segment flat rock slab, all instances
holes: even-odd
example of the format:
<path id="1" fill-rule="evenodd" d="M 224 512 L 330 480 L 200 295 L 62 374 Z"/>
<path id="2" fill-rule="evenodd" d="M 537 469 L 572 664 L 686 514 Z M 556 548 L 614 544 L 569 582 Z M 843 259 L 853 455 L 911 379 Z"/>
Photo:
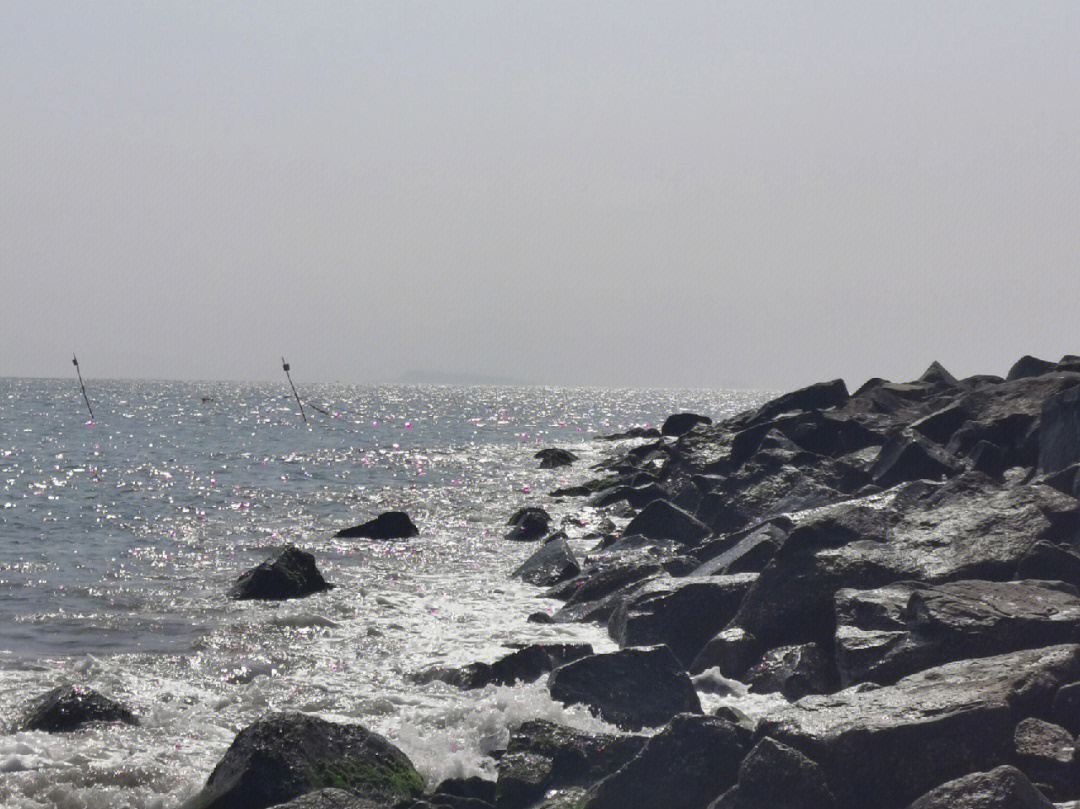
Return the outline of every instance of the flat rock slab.
<path id="1" fill-rule="evenodd" d="M 67 732 L 76 730 L 87 724 L 98 722 L 137 725 L 139 721 L 127 707 L 89 688 L 78 685 L 62 685 L 32 700 L 23 710 L 16 723 L 17 729 L 26 731 Z"/>
<path id="2" fill-rule="evenodd" d="M 799 750 L 820 766 L 840 809 L 863 809 L 870 804 L 881 809 L 898 809 L 939 784 L 977 770 L 986 770 L 1010 759 L 1016 725 L 1032 713 L 1048 714 L 1054 694 L 1063 685 L 1080 679 L 1080 645 L 1066 645 L 948 664 L 902 679 L 894 685 L 868 689 L 858 685 L 830 696 L 809 696 L 769 714 L 759 726 L 759 733 Z"/>
<path id="3" fill-rule="evenodd" d="M 405 754 L 383 737 L 359 725 L 336 724 L 300 713 L 269 714 L 241 731 L 211 774 L 205 787 L 191 804 L 200 809 L 265 809 L 323 788 L 339 788 L 376 803 L 393 803 L 402 799 L 420 796 L 425 783 Z"/>
<path id="4" fill-rule="evenodd" d="M 371 521 L 339 531 L 334 536 L 342 538 L 367 538 L 380 540 L 393 539 L 404 539 L 419 536 L 419 531 L 406 512 L 400 511 L 392 511 L 381 514 Z"/>
<path id="5" fill-rule="evenodd" d="M 888 684 L 917 671 L 949 662 L 1059 644 L 1080 642 L 1080 597 L 1073 586 L 1056 582 L 1034 581 L 995 582 L 968 580 L 934 585 L 906 581 L 869 591 L 841 590 L 836 595 L 836 660 L 844 686 L 866 681 Z"/>
<path id="6" fill-rule="evenodd" d="M 548 685 L 552 698 L 566 704 L 583 704 L 603 719 L 624 729 L 633 731 L 665 724 L 681 712 L 701 713 L 701 705 L 690 678 L 670 649 L 665 646 L 625 649 L 617 652 L 589 656 L 560 667 L 551 674 Z"/>
<path id="7" fill-rule="evenodd" d="M 330 589 L 334 586 L 326 582 L 317 568 L 313 555 L 291 545 L 285 548 L 276 558 L 269 560 L 242 574 L 228 593 L 228 597 L 239 600 L 281 600 L 303 597 Z"/>

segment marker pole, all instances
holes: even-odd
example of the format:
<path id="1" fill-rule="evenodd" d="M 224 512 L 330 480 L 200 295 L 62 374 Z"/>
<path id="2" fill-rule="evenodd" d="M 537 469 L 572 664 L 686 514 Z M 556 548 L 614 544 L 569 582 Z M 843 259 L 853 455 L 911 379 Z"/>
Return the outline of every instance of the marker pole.
<path id="1" fill-rule="evenodd" d="M 94 417 L 93 413 L 81 375 L 81 372 L 77 358 L 73 352 L 73 358 L 72 362 L 76 369 L 82 394 L 90 415 L 91 421 L 93 421 Z"/>
<path id="2" fill-rule="evenodd" d="M 306 416 L 304 412 L 303 405 L 299 397 L 290 375 L 290 365 L 282 358 L 282 365 L 284 372 L 285 372 L 291 388 L 300 410 L 304 423 L 307 424 Z"/>

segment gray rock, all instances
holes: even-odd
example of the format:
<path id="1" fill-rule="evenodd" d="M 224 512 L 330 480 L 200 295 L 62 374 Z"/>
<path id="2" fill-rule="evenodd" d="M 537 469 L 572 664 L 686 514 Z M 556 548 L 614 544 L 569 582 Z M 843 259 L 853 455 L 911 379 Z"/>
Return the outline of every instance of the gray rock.
<path id="1" fill-rule="evenodd" d="M 759 663 L 746 672 L 746 680 L 752 692 L 759 693 L 780 693 L 791 702 L 809 694 L 822 694 L 831 690 L 833 678 L 829 656 L 818 643 L 805 644 L 780 647 L 768 651 Z"/>
<path id="2" fill-rule="evenodd" d="M 1041 411 L 1039 431 L 1039 454 L 1038 465 L 1040 469 L 1051 472 L 1063 469 L 1080 461 L 1080 385 L 1062 392 L 1046 400 Z"/>
<path id="3" fill-rule="evenodd" d="M 459 668 L 436 666 L 413 675 L 410 679 L 420 684 L 438 681 L 444 682 L 466 690 L 481 688 L 491 684 L 509 686 L 519 682 L 530 683 L 559 666 L 593 653 L 592 646 L 586 643 L 556 644 L 541 643 L 528 645 L 491 663 L 476 662 Z"/>
<path id="4" fill-rule="evenodd" d="M 509 518 L 508 523 L 511 529 L 506 535 L 507 539 L 517 541 L 530 541 L 542 538 L 547 534 L 551 519 L 550 514 L 544 509 L 540 507 L 523 507 L 517 511 Z"/>
<path id="5" fill-rule="evenodd" d="M 896 436 L 883 447 L 870 473 L 874 483 L 884 488 L 888 488 L 903 482 L 923 479 L 936 480 L 952 477 L 964 470 L 962 464 L 944 449 L 917 433 Z"/>
<path id="6" fill-rule="evenodd" d="M 749 732 L 739 726 L 725 720 L 712 717 L 683 715 L 674 717 L 662 731 L 648 740 L 639 754 L 617 771 L 588 791 L 580 809 L 705 809 L 712 800 L 735 783 L 740 763 L 749 744 Z"/>
<path id="7" fill-rule="evenodd" d="M 1035 788 L 1022 772 L 1011 766 L 1004 765 L 987 772 L 972 773 L 943 784 L 924 795 L 910 805 L 909 809 L 1053 809 L 1053 804 Z"/>
<path id="8" fill-rule="evenodd" d="M 374 519 L 365 523 L 338 531 L 334 536 L 344 538 L 353 538 L 360 537 L 380 540 L 393 539 L 403 539 L 418 536 L 419 532 L 406 512 L 400 511 L 391 511 L 379 515 Z"/>
<path id="9" fill-rule="evenodd" d="M 211 774 L 204 788 L 190 805 L 199 809 L 261 809 L 285 802 L 310 792 L 330 787 L 339 788 L 378 804 L 418 796 L 423 792 L 424 781 L 405 754 L 383 737 L 357 725 L 336 724 L 299 713 L 278 713 L 268 715 L 241 731 Z"/>
<path id="10" fill-rule="evenodd" d="M 640 586 L 615 609 L 608 622 L 608 634 L 621 646 L 642 646 L 662 644 L 668 646 L 684 666 L 688 666 L 709 640 L 721 630 L 734 616 L 743 597 L 758 574 L 673 578 L 669 577 L 654 579 Z"/>
<path id="11" fill-rule="evenodd" d="M 717 667 L 722 676 L 734 679 L 742 679 L 750 667 L 762 656 L 762 645 L 749 633 L 741 627 L 734 626 L 726 628 L 711 639 L 707 643 L 691 663 L 689 671 L 695 674 Z"/>
<path id="12" fill-rule="evenodd" d="M 668 417 L 663 424 L 660 431 L 663 436 L 675 437 L 683 435 L 698 425 L 711 425 L 712 421 L 709 417 L 692 413 L 677 413 Z"/>
<path id="13" fill-rule="evenodd" d="M 694 546 L 711 533 L 707 526 L 685 511 L 664 500 L 655 500 L 647 505 L 626 527 L 624 534 L 629 535 L 638 534 L 651 539 L 670 539 L 685 545 Z"/>
<path id="14" fill-rule="evenodd" d="M 580 574 L 581 569 L 572 550 L 565 538 L 557 538 L 545 543 L 513 572 L 512 576 L 537 586 L 551 586 Z"/>
<path id="15" fill-rule="evenodd" d="M 1030 716 L 1017 725 L 1014 735 L 1014 752 L 1016 765 L 1035 783 L 1048 785 L 1052 788 L 1056 797 L 1076 797 L 1079 773 L 1074 758 L 1074 738 L 1065 728 Z"/>
<path id="16" fill-rule="evenodd" d="M 530 720 L 512 730 L 506 751 L 499 760 L 495 803 L 498 809 L 522 809 L 536 804 L 549 790 L 591 785 L 622 766 L 640 751 L 646 739 L 638 736 L 593 735 L 567 728 L 542 720 Z"/>
<path id="17" fill-rule="evenodd" d="M 541 461 L 540 466 L 541 469 L 548 469 L 561 467 L 571 465 L 574 461 L 578 460 L 578 456 L 566 450 L 558 448 L 546 448 L 537 452 L 534 457 Z"/>
<path id="18" fill-rule="evenodd" d="M 589 656 L 560 667 L 550 674 L 548 685 L 552 698 L 566 704 L 583 704 L 603 719 L 624 729 L 633 731 L 664 724 L 677 714 L 686 712 L 701 713 L 701 705 L 688 675 L 670 649 L 664 646 L 624 649 L 617 652 Z"/>
<path id="19" fill-rule="evenodd" d="M 274 559 L 265 561 L 256 567 L 243 573 L 228 592 L 230 598 L 241 600 L 255 599 L 262 600 L 281 600 L 303 597 L 330 589 L 334 586 L 326 582 L 316 566 L 314 556 L 290 544 Z"/>
<path id="20" fill-rule="evenodd" d="M 120 723 L 138 726 L 138 720 L 130 710 L 122 704 L 103 695 L 92 689 L 79 685 L 62 685 L 30 701 L 22 711 L 15 723 L 16 729 L 25 731 L 66 732 L 74 731 L 90 723 Z"/>
<path id="21" fill-rule="evenodd" d="M 736 785 L 711 804 L 708 809 L 832 809 L 836 804 L 818 766 L 799 752 L 770 738 L 763 738 L 754 746 L 741 763 Z"/>
<path id="22" fill-rule="evenodd" d="M 865 681 L 888 684 L 916 671 L 954 661 L 1080 641 L 1080 599 L 1072 585 L 1040 581 L 996 582 L 968 580 L 935 585 L 904 582 L 869 591 L 840 590 L 836 595 L 836 659 L 843 686 Z"/>
<path id="23" fill-rule="evenodd" d="M 338 789 L 329 788 L 308 793 L 282 804 L 277 805 L 272 809 L 391 809 L 392 803 L 384 801 L 374 801 L 359 797 L 349 792 Z"/>
<path id="24" fill-rule="evenodd" d="M 985 770 L 1009 759 L 1016 723 L 1033 714 L 1047 714 L 1057 688 L 1080 677 L 1080 646 L 1067 645 L 948 664 L 902 679 L 894 685 L 868 689 L 858 685 L 830 696 L 808 696 L 765 717 L 758 732 L 799 750 L 821 767 L 839 809 L 864 809 L 869 795 L 880 809 L 899 809 L 939 784 L 977 770 Z"/>

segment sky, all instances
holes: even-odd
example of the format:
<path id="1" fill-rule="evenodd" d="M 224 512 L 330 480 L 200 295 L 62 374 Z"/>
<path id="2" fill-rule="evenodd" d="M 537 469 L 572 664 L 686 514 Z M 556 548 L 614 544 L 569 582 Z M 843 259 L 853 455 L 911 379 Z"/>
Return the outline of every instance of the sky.
<path id="1" fill-rule="evenodd" d="M 88 378 L 279 380 L 282 354 L 302 382 L 389 382 L 417 369 L 562 385 L 784 389 L 842 376 L 852 389 L 871 376 L 911 380 L 935 359 L 957 374 L 1005 373 L 1018 356 L 1080 353 L 1080 8 L 1076 2 L 607 2 L 478 2 L 68 2 L 0 0 L 0 376 L 66 376 L 74 350 Z"/>

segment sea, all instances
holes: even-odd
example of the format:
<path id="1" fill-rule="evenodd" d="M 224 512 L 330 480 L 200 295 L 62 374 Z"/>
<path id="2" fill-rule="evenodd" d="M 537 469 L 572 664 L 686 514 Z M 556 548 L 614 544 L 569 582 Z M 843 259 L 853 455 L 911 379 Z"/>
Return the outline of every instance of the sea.
<path id="1" fill-rule="evenodd" d="M 286 384 L 87 380 L 92 419 L 75 380 L 5 378 L 0 387 L 0 806 L 21 809 L 178 808 L 197 793 L 238 732 L 269 711 L 299 711 L 365 726 L 386 736 L 407 753 L 431 786 L 450 776 L 495 776 L 493 752 L 505 747 L 511 729 L 527 719 L 544 718 L 596 732 L 613 730 L 585 711 L 551 701 L 544 683 L 462 691 L 440 682 L 416 685 L 409 676 L 430 666 L 493 661 L 523 642 L 590 642 L 598 652 L 615 648 L 602 626 L 527 622 L 528 615 L 560 606 L 510 574 L 536 547 L 504 539 L 508 515 L 523 505 L 545 505 L 582 556 L 596 544 L 585 536 L 602 516 L 579 499 L 551 500 L 549 491 L 596 477 L 592 466 L 633 443 L 596 440 L 634 426 L 657 426 L 671 412 L 692 411 L 720 418 L 762 403 L 768 394 L 730 391 L 523 387 L 302 385 L 306 423 Z M 87 685 L 127 704 L 140 718 L 139 726 L 101 725 L 63 734 L 15 731 L 15 720 L 29 700 L 66 682 Z M 240 575 L 290 543 L 309 551 L 334 589 L 307 598 L 276 603 L 229 600 L 225 594 Z M 403 542 L 337 538 L 333 534 L 389 510 L 407 511 L 421 535 Z M 571 468 L 539 470 L 535 452 L 554 445 L 580 456 Z M 754 709 L 752 696 L 703 684 L 703 696 Z"/>

